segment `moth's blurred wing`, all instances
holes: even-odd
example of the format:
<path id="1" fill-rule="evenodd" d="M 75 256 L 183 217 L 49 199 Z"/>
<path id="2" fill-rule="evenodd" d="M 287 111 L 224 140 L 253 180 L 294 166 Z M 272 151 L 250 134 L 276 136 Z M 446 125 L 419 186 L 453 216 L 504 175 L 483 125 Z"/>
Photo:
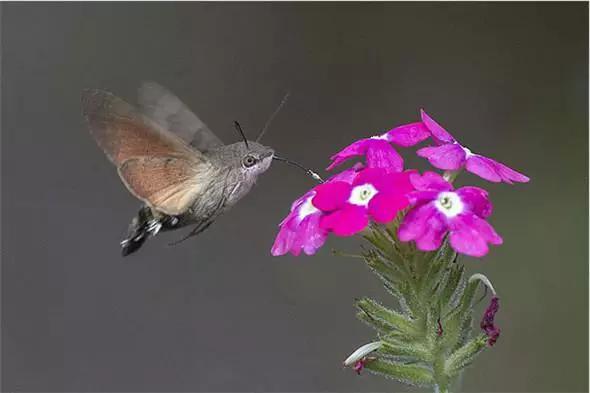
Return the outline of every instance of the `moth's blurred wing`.
<path id="1" fill-rule="evenodd" d="M 90 88 L 82 93 L 82 101 L 83 113 L 87 120 L 91 133 L 98 144 L 113 163 L 118 166 L 130 158 L 145 156 L 167 156 L 198 157 L 203 155 L 191 148 L 180 138 L 144 116 L 133 107 L 121 99 L 108 92 Z"/>
<path id="2" fill-rule="evenodd" d="M 208 186 L 209 182 L 207 176 L 212 167 L 206 159 L 199 162 L 177 157 L 140 157 L 125 161 L 118 170 L 120 176 L 131 193 L 155 209 L 169 215 L 178 215 L 185 212 Z"/>
<path id="3" fill-rule="evenodd" d="M 224 145 L 222 141 L 176 96 L 165 88 L 154 82 L 143 82 L 138 91 L 138 102 L 141 109 L 146 115 L 158 123 L 164 128 L 172 132 L 197 149 L 204 152 Z"/>

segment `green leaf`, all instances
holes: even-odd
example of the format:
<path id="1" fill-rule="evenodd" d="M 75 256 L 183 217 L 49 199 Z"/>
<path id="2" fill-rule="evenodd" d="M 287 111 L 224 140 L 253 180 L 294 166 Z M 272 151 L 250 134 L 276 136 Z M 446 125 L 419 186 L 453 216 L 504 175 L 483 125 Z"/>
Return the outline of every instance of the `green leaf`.
<path id="1" fill-rule="evenodd" d="M 465 270 L 463 265 L 459 265 L 457 264 L 451 268 L 446 280 L 446 284 L 441 291 L 439 298 L 439 304 L 441 305 L 441 309 L 446 309 L 450 304 L 453 299 L 454 295 L 458 292 L 459 286 Z"/>
<path id="2" fill-rule="evenodd" d="M 388 356 L 404 356 L 411 357 L 418 361 L 425 362 L 431 362 L 433 359 L 433 355 L 429 349 L 424 344 L 415 342 L 409 342 L 393 337 L 382 337 L 382 343 L 383 343 L 378 352 Z"/>
<path id="3" fill-rule="evenodd" d="M 356 315 L 357 318 L 371 327 L 381 334 L 391 334 L 391 326 L 387 324 L 383 321 L 374 319 L 363 311 L 359 311 Z"/>
<path id="4" fill-rule="evenodd" d="M 487 336 L 482 334 L 468 342 L 449 356 L 445 363 L 445 372 L 448 377 L 453 377 L 457 375 L 466 367 L 473 362 L 473 360 L 486 348 Z"/>
<path id="5" fill-rule="evenodd" d="M 455 259 L 457 254 L 450 246 L 446 237 L 440 248 L 434 253 L 428 253 L 424 254 L 426 262 L 428 260 L 428 268 L 422 277 L 420 282 L 420 286 L 425 295 L 431 295 L 433 291 L 437 288 L 437 284 L 442 280 L 443 276 L 446 272 L 447 267 L 450 266 Z"/>
<path id="6" fill-rule="evenodd" d="M 370 251 L 365 254 L 364 257 L 367 264 L 379 277 L 383 281 L 388 284 L 394 286 L 398 285 L 398 284 L 403 277 L 403 272 L 400 267 L 393 263 L 389 261 L 382 256 L 376 252 Z"/>
<path id="7" fill-rule="evenodd" d="M 419 386 L 427 386 L 432 385 L 433 381 L 432 371 L 422 366 L 387 361 L 380 359 L 376 359 L 366 363 L 365 368 L 371 372 L 385 376 L 410 385 Z"/>
<path id="8" fill-rule="evenodd" d="M 364 298 L 357 301 L 356 306 L 362 311 L 369 316 L 371 320 L 379 321 L 387 326 L 391 329 L 397 330 L 403 334 L 411 337 L 416 336 L 417 332 L 413 322 L 405 316 L 397 311 L 391 310 L 368 298 Z"/>

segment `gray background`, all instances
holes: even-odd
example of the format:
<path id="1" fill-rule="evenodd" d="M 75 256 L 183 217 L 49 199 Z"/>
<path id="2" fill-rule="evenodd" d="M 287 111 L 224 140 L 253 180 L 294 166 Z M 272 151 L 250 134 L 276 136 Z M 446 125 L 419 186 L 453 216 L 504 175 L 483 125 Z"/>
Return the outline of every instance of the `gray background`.
<path id="1" fill-rule="evenodd" d="M 369 374 L 358 377 L 340 363 L 349 352 L 373 338 L 373 332 L 354 318 L 353 298 L 365 295 L 388 299 L 377 281 L 358 260 L 332 257 L 330 247 L 355 251 L 359 239 L 333 239 L 313 258 L 272 258 L 268 251 L 290 202 L 314 183 L 291 168 L 275 164 L 250 195 L 198 239 L 173 248 L 165 246 L 180 234 L 163 234 L 130 259 L 121 259 L 118 244 L 138 204 L 122 186 L 114 170 L 90 138 L 80 114 L 79 93 L 85 87 L 107 88 L 132 102 L 140 80 L 153 79 L 174 90 L 226 141 L 238 140 L 230 122 L 238 118 L 253 136 L 289 88 L 293 95 L 264 140 L 285 155 L 318 169 L 326 166 L 330 155 L 352 141 L 416 119 L 422 106 L 467 145 L 528 174 L 533 182 L 515 186 L 487 184 L 468 174 L 458 181 L 488 187 L 496 207 L 491 221 L 506 241 L 483 260 L 463 259 L 471 271 L 483 271 L 493 279 L 503 301 L 498 321 L 504 331 L 496 347 L 485 353 L 465 376 L 464 391 L 587 391 L 588 306 L 587 211 L 588 4 L 452 4 L 261 4 L 82 4 L 58 4 L 2 4 L 2 390 L 9 391 L 389 391 L 405 388 Z"/>

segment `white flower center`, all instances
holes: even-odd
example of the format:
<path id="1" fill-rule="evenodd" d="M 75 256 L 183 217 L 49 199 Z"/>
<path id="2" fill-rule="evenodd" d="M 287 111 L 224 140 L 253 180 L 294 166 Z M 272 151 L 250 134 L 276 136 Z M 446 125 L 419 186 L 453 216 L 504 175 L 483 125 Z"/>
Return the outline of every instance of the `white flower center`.
<path id="1" fill-rule="evenodd" d="M 438 196 L 436 202 L 435 200 L 435 205 L 439 211 L 443 213 L 447 217 L 452 218 L 463 212 L 464 205 L 459 196 L 454 192 L 441 192 Z"/>
<path id="2" fill-rule="evenodd" d="M 308 216 L 315 213 L 316 213 L 320 211 L 312 204 L 312 199 L 314 195 L 310 195 L 305 201 L 305 202 L 300 205 L 297 216 L 298 216 L 299 221 L 301 221 Z"/>
<path id="3" fill-rule="evenodd" d="M 362 185 L 357 186 L 352 189 L 351 194 L 348 201 L 351 204 L 361 206 L 367 206 L 370 201 L 379 191 L 371 184 L 367 183 Z"/>

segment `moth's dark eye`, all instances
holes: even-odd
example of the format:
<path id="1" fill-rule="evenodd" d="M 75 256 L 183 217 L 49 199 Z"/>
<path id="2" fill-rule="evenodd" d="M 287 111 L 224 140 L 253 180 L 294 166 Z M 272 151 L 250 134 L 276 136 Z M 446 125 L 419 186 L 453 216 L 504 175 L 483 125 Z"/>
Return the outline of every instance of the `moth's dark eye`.
<path id="1" fill-rule="evenodd" d="M 243 158 L 243 166 L 247 168 L 251 167 L 256 164 L 257 160 L 254 156 L 250 155 L 247 156 Z"/>

